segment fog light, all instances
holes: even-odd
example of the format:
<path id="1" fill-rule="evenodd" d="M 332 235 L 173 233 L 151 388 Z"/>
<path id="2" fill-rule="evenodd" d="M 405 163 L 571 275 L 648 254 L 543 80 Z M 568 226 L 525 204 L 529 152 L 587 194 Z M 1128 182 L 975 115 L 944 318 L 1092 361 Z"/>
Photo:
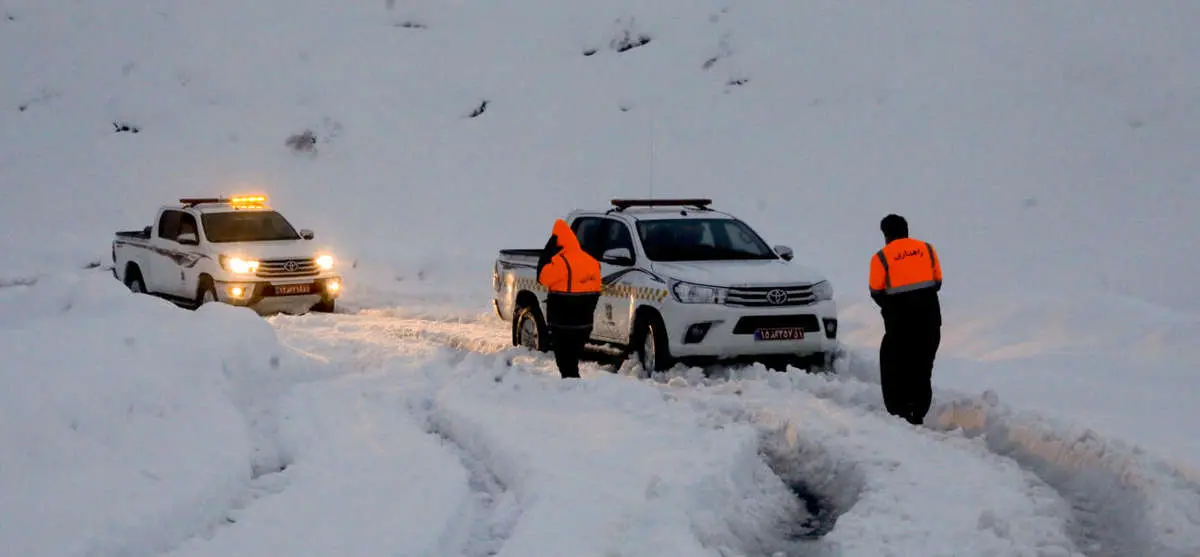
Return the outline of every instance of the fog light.
<path id="1" fill-rule="evenodd" d="M 340 282 L 336 280 L 331 280 L 326 283 L 326 290 L 332 294 L 336 293 L 340 291 Z"/>
<path id="2" fill-rule="evenodd" d="M 824 323 L 826 337 L 829 339 L 835 339 L 837 334 L 838 323 L 837 319 L 829 318 L 823 318 L 823 325 Z"/>
<path id="3" fill-rule="evenodd" d="M 712 323 L 705 322 L 707 323 L 697 323 L 690 326 L 687 330 L 684 340 L 684 344 L 692 344 L 699 343 L 704 339 L 712 325 Z"/>
<path id="4" fill-rule="evenodd" d="M 239 298 L 241 297 L 246 293 L 243 287 L 234 286 L 227 289 L 231 297 Z"/>

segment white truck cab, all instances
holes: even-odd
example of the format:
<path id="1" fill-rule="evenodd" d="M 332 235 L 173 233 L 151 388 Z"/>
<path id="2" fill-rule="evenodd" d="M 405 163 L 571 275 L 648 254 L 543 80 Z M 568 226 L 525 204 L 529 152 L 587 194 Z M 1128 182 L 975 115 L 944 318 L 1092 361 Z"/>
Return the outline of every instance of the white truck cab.
<path id="1" fill-rule="evenodd" d="M 314 233 L 309 230 L 296 230 L 283 215 L 268 206 L 265 195 L 180 199 L 178 204 L 161 206 L 153 224 L 139 231 L 117 231 L 112 245 L 113 275 L 134 291 L 159 296 L 186 307 L 196 307 L 209 301 L 249 307 L 260 313 L 283 312 L 302 313 L 310 310 L 332 312 L 343 285 L 332 254 L 313 245 Z"/>
<path id="2" fill-rule="evenodd" d="M 710 209 L 710 199 L 617 200 L 606 210 L 576 210 L 565 217 L 585 251 L 600 261 L 604 287 L 594 318 L 592 343 L 613 346 L 636 355 L 645 371 L 668 370 L 678 359 L 748 359 L 774 361 L 828 370 L 837 351 L 837 310 L 830 282 L 818 272 L 793 260 L 793 250 L 783 245 L 772 247 L 747 224 L 730 214 Z M 550 347 L 544 316 L 546 291 L 536 280 L 537 249 L 502 250 L 493 270 L 494 309 L 500 318 L 512 322 L 514 344 L 547 351 Z"/>

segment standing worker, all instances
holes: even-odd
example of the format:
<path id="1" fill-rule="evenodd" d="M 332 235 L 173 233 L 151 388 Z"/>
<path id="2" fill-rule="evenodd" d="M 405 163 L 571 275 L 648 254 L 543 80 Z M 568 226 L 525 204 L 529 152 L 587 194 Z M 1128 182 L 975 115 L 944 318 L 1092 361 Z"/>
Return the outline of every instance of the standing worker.
<path id="1" fill-rule="evenodd" d="M 552 234 L 540 256 L 537 269 L 539 283 L 547 287 L 549 291 L 547 298 L 547 322 L 551 331 L 550 338 L 559 371 L 563 378 L 579 378 L 579 360 L 593 329 L 594 312 L 600 297 L 602 285 L 599 262 L 582 249 L 576 236 L 564 220 L 558 219 L 554 224 Z"/>
<path id="2" fill-rule="evenodd" d="M 871 258 L 869 280 L 871 296 L 880 308 L 885 327 L 879 353 L 882 394 L 887 411 L 915 425 L 922 424 L 932 402 L 931 382 L 933 365 L 940 342 L 942 320 L 939 297 L 942 281 L 942 271 L 939 257 L 930 243 L 909 237 L 907 220 L 898 215 L 890 214 L 882 219 L 880 227 L 887 244 Z"/>

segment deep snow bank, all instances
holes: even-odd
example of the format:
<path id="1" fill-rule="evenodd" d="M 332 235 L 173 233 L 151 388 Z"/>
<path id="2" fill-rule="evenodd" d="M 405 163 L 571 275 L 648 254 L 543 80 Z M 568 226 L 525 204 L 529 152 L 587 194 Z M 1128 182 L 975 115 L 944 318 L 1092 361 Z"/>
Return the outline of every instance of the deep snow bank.
<path id="1" fill-rule="evenodd" d="M 106 273 L 49 276 L 32 286 L 0 288 L 0 385 L 0 494 L 0 546 L 13 555 L 58 557 L 104 554 L 148 554 L 163 551 L 218 519 L 251 477 L 258 444 L 239 402 L 251 399 L 237 388 L 245 378 L 272 374 L 292 362 L 277 344 L 271 327 L 249 312 L 225 306 L 209 306 L 193 313 L 147 296 L 134 296 Z"/>

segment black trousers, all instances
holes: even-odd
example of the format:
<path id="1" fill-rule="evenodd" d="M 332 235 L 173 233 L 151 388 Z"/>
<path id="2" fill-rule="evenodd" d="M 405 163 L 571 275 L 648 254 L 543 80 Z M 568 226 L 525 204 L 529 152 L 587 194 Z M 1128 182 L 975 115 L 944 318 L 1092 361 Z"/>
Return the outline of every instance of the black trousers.
<path id="1" fill-rule="evenodd" d="M 932 389 L 931 382 L 933 366 L 940 343 L 940 326 L 925 326 L 921 327 L 907 326 L 888 329 L 881 342 L 879 355 L 882 393 L 886 409 L 890 414 L 902 418 L 915 425 L 922 424 L 932 402 Z"/>
<path id="2" fill-rule="evenodd" d="M 579 362 L 592 331 L 593 326 L 573 327 L 551 326 L 551 342 L 556 361 L 561 377 L 566 378 L 579 378 Z"/>

